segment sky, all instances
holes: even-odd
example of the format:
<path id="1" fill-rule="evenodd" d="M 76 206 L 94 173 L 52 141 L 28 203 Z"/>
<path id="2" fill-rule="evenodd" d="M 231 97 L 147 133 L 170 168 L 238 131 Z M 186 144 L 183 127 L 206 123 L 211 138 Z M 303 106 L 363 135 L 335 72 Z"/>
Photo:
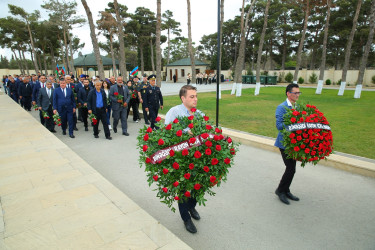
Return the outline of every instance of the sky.
<path id="1" fill-rule="evenodd" d="M 192 31 L 192 38 L 197 46 L 202 36 L 217 32 L 217 0 L 190 0 L 191 7 Z M 173 11 L 173 18 L 181 24 L 182 36 L 188 37 L 187 22 L 187 1 L 183 0 L 161 0 L 161 8 L 162 14 L 167 10 Z M 10 15 L 9 11 L 8 4 L 12 4 L 24 8 L 24 10 L 30 13 L 37 9 L 41 12 L 41 20 L 48 19 L 48 12 L 44 9 L 40 7 L 46 0 L 0 0 L 0 17 L 5 17 Z M 87 23 L 81 27 L 73 28 L 72 33 L 80 38 L 81 42 L 85 42 L 85 47 L 80 51 L 85 55 L 93 52 L 90 34 L 89 24 Z M 224 21 L 232 19 L 237 15 L 241 15 L 240 10 L 242 6 L 242 0 L 226 0 L 224 8 Z M 156 13 L 156 0 L 129 1 L 127 0 L 118 0 L 119 4 L 127 5 L 129 13 L 133 13 L 137 7 L 145 7 Z M 94 23 L 98 19 L 99 11 L 103 11 L 107 6 L 108 1 L 94 0 L 87 0 L 88 5 L 92 13 L 94 19 Z M 77 14 L 87 19 L 86 13 L 80 0 L 77 0 Z M 0 54 L 10 59 L 12 52 L 8 49 L 0 48 Z M 99 41 L 105 42 L 105 37 L 99 36 Z M 162 35 L 166 35 L 166 31 L 162 31 Z M 101 54 L 106 54 L 105 52 L 101 51 Z M 29 54 L 25 56 L 31 58 Z M 77 57 L 78 53 L 73 56 Z"/>

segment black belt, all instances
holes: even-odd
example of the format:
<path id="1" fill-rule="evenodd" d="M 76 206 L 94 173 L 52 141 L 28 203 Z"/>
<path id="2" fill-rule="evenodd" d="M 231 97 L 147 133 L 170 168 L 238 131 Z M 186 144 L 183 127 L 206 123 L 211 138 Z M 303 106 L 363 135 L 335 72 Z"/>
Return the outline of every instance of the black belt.
<path id="1" fill-rule="evenodd" d="M 95 108 L 98 109 L 104 109 L 104 107 L 99 107 L 101 108 L 97 107 Z"/>

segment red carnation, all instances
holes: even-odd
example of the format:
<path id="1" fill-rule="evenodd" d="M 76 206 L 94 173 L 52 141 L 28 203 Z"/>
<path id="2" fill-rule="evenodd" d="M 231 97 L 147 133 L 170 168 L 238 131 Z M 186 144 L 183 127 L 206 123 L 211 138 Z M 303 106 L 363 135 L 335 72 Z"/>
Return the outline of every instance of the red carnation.
<path id="1" fill-rule="evenodd" d="M 294 138 L 295 137 L 295 133 L 291 133 L 289 136 L 290 138 Z"/>
<path id="2" fill-rule="evenodd" d="M 296 118 L 294 117 L 293 117 L 289 120 L 293 123 L 297 122 L 296 121 Z"/>
<path id="3" fill-rule="evenodd" d="M 157 122 L 159 122 L 161 119 L 162 118 L 158 116 L 155 120 Z"/>
<path id="4" fill-rule="evenodd" d="M 229 136 L 227 140 L 229 142 L 227 143 L 232 143 L 232 140 Z"/>
<path id="5" fill-rule="evenodd" d="M 189 169 L 193 170 L 194 168 L 194 164 L 192 163 L 189 164 Z"/>
<path id="6" fill-rule="evenodd" d="M 175 151 L 174 150 L 170 150 L 169 153 L 169 154 L 172 158 L 175 154 Z"/>
<path id="7" fill-rule="evenodd" d="M 148 146 L 147 145 L 143 145 L 143 152 L 146 152 L 148 148 Z"/>
<path id="8" fill-rule="evenodd" d="M 202 135 L 201 133 L 201 137 L 204 139 L 207 139 L 209 137 L 208 133 L 204 133 Z"/>
<path id="9" fill-rule="evenodd" d="M 201 151 L 195 151 L 194 156 L 194 157 L 198 159 L 202 156 L 200 152 Z"/>
<path id="10" fill-rule="evenodd" d="M 163 171 L 164 174 L 166 174 L 170 171 L 168 169 L 164 168 Z"/>
<path id="11" fill-rule="evenodd" d="M 186 191 L 184 195 L 187 197 L 190 197 L 191 195 L 189 191 Z"/>
<path id="12" fill-rule="evenodd" d="M 298 116 L 300 113 L 297 111 L 293 111 L 293 113 L 291 113 L 295 116 Z"/>
<path id="13" fill-rule="evenodd" d="M 302 137 L 301 136 L 297 136 L 297 141 L 301 141 L 302 139 Z"/>
<path id="14" fill-rule="evenodd" d="M 216 128 L 215 131 L 216 133 L 220 133 L 222 131 L 218 128 Z"/>
<path id="15" fill-rule="evenodd" d="M 115 91 L 114 96 L 118 96 L 119 94 L 120 93 L 116 92 Z"/>
<path id="16" fill-rule="evenodd" d="M 186 173 L 185 175 L 184 173 L 184 178 L 188 180 L 189 178 L 190 180 L 190 173 Z"/>
<path id="17" fill-rule="evenodd" d="M 152 162 L 151 161 L 151 159 L 147 157 L 145 162 L 148 163 Z"/>
<path id="18" fill-rule="evenodd" d="M 189 143 L 191 144 L 194 144 L 196 141 L 196 139 L 197 138 L 193 137 L 189 139 Z"/>
<path id="19" fill-rule="evenodd" d="M 180 121 L 177 119 L 178 118 L 174 119 L 173 123 L 178 123 Z"/>
<path id="20" fill-rule="evenodd" d="M 196 112 L 197 109 L 196 108 L 192 108 L 191 110 L 192 112 Z"/>
<path id="21" fill-rule="evenodd" d="M 177 181 L 173 183 L 173 186 L 176 187 L 179 185 L 179 182 Z"/>
<path id="22" fill-rule="evenodd" d="M 157 181 L 159 177 L 156 175 L 154 175 L 153 178 L 156 182 Z"/>
<path id="23" fill-rule="evenodd" d="M 168 188 L 164 187 L 163 189 L 162 187 L 163 192 L 167 193 L 168 192 Z"/>
<path id="24" fill-rule="evenodd" d="M 192 115 L 188 117 L 189 120 L 193 120 L 194 118 L 194 116 Z"/>
<path id="25" fill-rule="evenodd" d="M 219 162 L 217 158 L 213 158 L 211 162 L 211 165 L 217 165 L 218 163 Z"/>
<path id="26" fill-rule="evenodd" d="M 219 137 L 220 140 L 223 140 L 224 139 L 224 135 L 222 134 L 220 134 Z"/>
<path id="27" fill-rule="evenodd" d="M 225 164 L 230 164 L 230 159 L 229 158 L 225 158 L 224 161 Z"/>
<path id="28" fill-rule="evenodd" d="M 306 147 L 303 143 L 300 147 L 302 149 L 304 149 Z"/>
<path id="29" fill-rule="evenodd" d="M 217 151 L 221 151 L 221 145 L 216 145 L 215 148 Z"/>
<path id="30" fill-rule="evenodd" d="M 183 156 L 187 156 L 189 153 L 188 149 L 184 149 L 182 152 L 182 154 Z"/>
<path id="31" fill-rule="evenodd" d="M 214 140 L 216 141 L 220 140 L 220 137 L 216 135 L 214 135 Z"/>
<path id="32" fill-rule="evenodd" d="M 235 155 L 235 150 L 236 149 L 232 148 L 231 147 L 230 152 L 232 155 Z"/>
<path id="33" fill-rule="evenodd" d="M 298 142 L 294 139 L 292 139 L 291 142 L 292 144 L 296 144 Z"/>
<path id="34" fill-rule="evenodd" d="M 207 116 L 203 116 L 204 120 L 207 121 L 209 120 L 209 117 Z"/>
<path id="35" fill-rule="evenodd" d="M 149 135 L 147 134 L 145 134 L 144 137 L 144 141 L 147 141 L 149 139 Z"/>
<path id="36" fill-rule="evenodd" d="M 194 185 L 194 189 L 197 190 L 199 190 L 201 187 L 201 185 L 197 183 L 197 184 Z"/>
<path id="37" fill-rule="evenodd" d="M 298 152 L 300 149 L 297 145 L 295 148 L 294 146 L 294 151 Z"/>
<path id="38" fill-rule="evenodd" d="M 167 130 L 171 130 L 172 126 L 173 125 L 169 124 L 164 128 Z"/>
<path id="39" fill-rule="evenodd" d="M 216 181 L 216 177 L 215 176 L 211 176 L 210 178 L 210 182 L 214 183 Z"/>
<path id="40" fill-rule="evenodd" d="M 163 145 L 164 143 L 163 139 L 159 139 L 158 144 L 159 145 Z"/>
<path id="41" fill-rule="evenodd" d="M 206 141 L 205 144 L 207 147 L 212 147 L 212 142 L 210 141 Z"/>
<path id="42" fill-rule="evenodd" d="M 302 115 L 306 115 L 308 113 L 306 111 L 302 111 Z"/>
<path id="43" fill-rule="evenodd" d="M 209 148 L 208 147 L 205 151 L 206 156 L 207 155 L 211 155 L 212 153 L 211 149 Z"/>
<path id="44" fill-rule="evenodd" d="M 148 127 L 146 131 L 146 132 L 151 133 L 153 132 L 152 128 L 150 127 Z"/>
<path id="45" fill-rule="evenodd" d="M 208 166 L 204 166 L 203 169 L 205 172 L 209 172 L 209 167 Z"/>
<path id="46" fill-rule="evenodd" d="M 307 155 L 310 151 L 310 150 L 311 149 L 307 148 L 304 150 Z"/>
<path id="47" fill-rule="evenodd" d="M 58 124 L 58 126 L 61 126 L 61 124 Z"/>
<path id="48" fill-rule="evenodd" d="M 193 125 L 195 124 L 191 123 L 187 126 L 191 129 L 195 126 Z"/>
<path id="49" fill-rule="evenodd" d="M 206 125 L 206 129 L 209 130 L 213 129 L 212 128 L 212 126 L 210 125 Z"/>
<path id="50" fill-rule="evenodd" d="M 176 162 L 174 162 L 173 165 L 172 165 L 174 169 L 178 170 L 179 168 L 179 164 Z"/>
<path id="51" fill-rule="evenodd" d="M 182 130 L 178 130 L 176 133 L 176 136 L 181 137 L 182 135 Z"/>

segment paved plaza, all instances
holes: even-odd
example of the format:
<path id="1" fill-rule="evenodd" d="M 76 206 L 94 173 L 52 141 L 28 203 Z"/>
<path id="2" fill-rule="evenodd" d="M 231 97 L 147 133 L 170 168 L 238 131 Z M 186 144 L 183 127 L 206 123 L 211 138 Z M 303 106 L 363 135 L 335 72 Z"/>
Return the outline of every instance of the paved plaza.
<path id="1" fill-rule="evenodd" d="M 17 248 L 19 241 L 32 241 L 35 237 L 42 243 L 45 236 L 52 232 L 60 239 L 61 246 L 55 245 L 57 250 L 63 246 L 75 246 L 73 242 L 85 237 L 91 239 L 92 248 L 114 249 L 180 249 L 189 247 L 198 249 L 375 249 L 375 179 L 320 165 L 315 166 L 307 165 L 304 169 L 299 166 L 290 190 L 302 200 L 287 206 L 280 202 L 274 193 L 285 167 L 279 153 L 243 144 L 235 159 L 235 163 L 228 176 L 228 181 L 215 190 L 217 194 L 213 197 L 209 197 L 205 207 L 197 207 L 202 219 L 195 223 L 199 233 L 192 235 L 186 231 L 178 212 L 174 213 L 157 199 L 154 187 L 148 187 L 144 170 L 138 165 L 137 134 L 144 123 L 133 123 L 130 116 L 128 120 L 129 137 L 111 131 L 112 141 L 105 140 L 102 127 L 99 140 L 94 138 L 92 128 L 85 132 L 82 123 L 78 123 L 75 140 L 62 135 L 60 128 L 54 136 L 40 125 L 37 111 L 26 112 L 4 96 L 0 96 L 1 114 L 0 192 L 2 204 L 9 201 L 4 218 L 3 243 L 9 243 L 10 249 L 44 249 L 42 248 Z M 91 213 L 70 213 L 62 204 L 68 204 L 70 198 L 45 196 L 41 201 L 28 203 L 26 198 L 30 199 L 37 195 L 26 189 L 38 191 L 37 187 L 49 184 L 58 193 L 59 188 L 77 190 L 74 208 Z M 39 160 L 31 156 L 34 148 L 43 153 L 43 161 L 51 162 L 53 172 L 41 177 L 37 176 L 31 181 L 21 180 L 17 171 L 21 170 L 10 165 L 5 166 L 6 160 L 22 157 L 24 165 L 22 170 L 28 173 L 38 170 Z M 26 213 L 35 214 L 34 210 L 40 210 L 40 206 L 50 208 L 45 220 L 26 223 L 30 217 Z M 165 84 L 161 87 L 164 95 L 177 93 L 182 84 Z M 53 210 L 57 206 L 65 215 L 65 219 L 58 222 L 48 222 L 54 219 Z M 87 228 L 80 228 L 82 231 L 74 231 L 72 223 L 78 224 L 81 219 L 87 221 Z M 92 219 L 96 211 L 103 211 L 90 206 L 101 206 L 106 217 L 99 219 Z M 198 85 L 198 92 L 214 90 L 216 85 Z M 111 192 L 122 204 L 109 203 L 104 198 L 111 198 Z M 64 158 L 65 151 L 71 161 L 66 165 L 57 163 Z M 59 152 L 60 158 L 55 158 L 47 154 L 51 150 Z M 50 180 L 57 173 L 65 173 L 61 180 Z M 26 200 L 18 202 L 14 200 L 20 192 Z M 27 211 L 21 219 L 15 220 L 14 215 Z M 93 184 L 88 190 L 81 187 L 87 182 Z M 231 89 L 231 84 L 224 85 L 222 89 Z M 133 245 L 122 245 L 127 239 Z M 81 179 L 82 172 L 90 175 L 84 175 L 86 182 Z M 25 144 L 22 139 L 17 133 L 24 134 Z M 94 185 L 97 180 L 105 186 Z M 30 156 L 32 160 L 26 161 L 25 156 Z M 21 127 L 21 123 L 27 123 L 27 127 Z M 12 107 L 5 112 L 4 107 Z M 120 246 L 126 246 L 129 248 L 115 248 Z M 255 85 L 242 85 L 249 88 Z M 66 173 L 65 165 L 70 169 Z M 26 225 L 21 224 L 24 218 Z M 66 179 L 72 177 L 75 181 Z M 132 228 L 136 224 L 137 230 Z"/>

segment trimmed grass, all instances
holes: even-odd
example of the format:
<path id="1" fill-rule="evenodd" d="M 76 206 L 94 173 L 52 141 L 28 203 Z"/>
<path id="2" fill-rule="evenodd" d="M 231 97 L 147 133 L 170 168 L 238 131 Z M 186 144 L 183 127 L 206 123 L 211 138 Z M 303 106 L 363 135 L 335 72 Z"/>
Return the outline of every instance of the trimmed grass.
<path id="1" fill-rule="evenodd" d="M 375 92 L 363 91 L 360 99 L 354 99 L 354 90 L 345 90 L 344 96 L 337 96 L 338 90 L 323 90 L 322 95 L 315 95 L 315 88 L 299 88 L 303 93 L 300 97 L 300 102 L 313 104 L 318 107 L 321 112 L 323 112 L 330 123 L 332 130 L 334 142 L 334 150 L 337 151 L 369 158 L 375 159 L 375 131 L 373 127 L 375 124 Z M 260 96 L 254 96 L 254 89 L 243 89 L 241 97 L 232 96 L 229 91 L 222 91 L 222 97 L 219 108 L 219 125 L 225 127 L 265 136 L 277 138 L 277 131 L 275 125 L 275 112 L 277 105 L 286 100 L 285 91 L 285 87 L 268 87 L 260 89 Z M 198 109 L 202 110 L 215 124 L 216 118 L 216 92 L 204 93 L 198 93 Z M 160 112 L 165 114 L 170 108 L 181 103 L 178 95 L 164 97 L 164 110 Z"/>

